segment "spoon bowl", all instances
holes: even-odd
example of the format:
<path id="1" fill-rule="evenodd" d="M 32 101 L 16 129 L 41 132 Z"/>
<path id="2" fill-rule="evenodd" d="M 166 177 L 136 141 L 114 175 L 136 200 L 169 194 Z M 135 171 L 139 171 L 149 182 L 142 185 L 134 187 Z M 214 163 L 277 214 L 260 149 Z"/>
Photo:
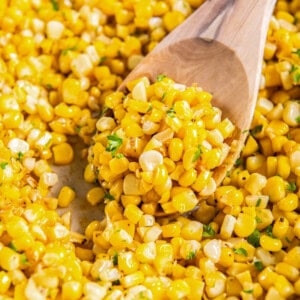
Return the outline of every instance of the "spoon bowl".
<path id="1" fill-rule="evenodd" d="M 232 145 L 231 151 L 227 158 L 226 163 L 215 169 L 213 176 L 218 186 L 225 177 L 227 171 L 230 170 L 239 156 L 247 136 L 247 131 L 250 127 L 252 120 L 257 98 L 261 73 L 264 46 L 270 18 L 276 1 L 272 0 L 257 0 L 253 1 L 235 0 L 208 0 L 199 8 L 183 23 L 174 30 L 129 74 L 118 89 L 124 91 L 127 82 L 143 76 L 148 77 L 153 83 L 159 74 L 165 74 L 176 82 L 189 86 L 195 84 L 213 94 L 212 104 L 221 109 L 223 117 L 231 120 L 237 128 L 235 135 L 227 142 Z"/>
<path id="2" fill-rule="evenodd" d="M 213 105 L 222 110 L 222 116 L 230 119 L 237 128 L 236 134 L 228 142 L 231 146 L 231 151 L 225 163 L 214 170 L 214 178 L 218 186 L 222 182 L 228 170 L 230 170 L 239 156 L 247 136 L 247 131 L 250 127 L 255 107 L 258 92 L 261 73 L 264 46 L 269 23 L 276 0 L 208 0 L 154 48 L 143 60 L 127 77 L 119 87 L 119 91 L 126 91 L 126 83 L 146 75 L 153 83 L 158 75 L 163 74 L 171 78 L 176 82 L 189 86 L 195 84 L 213 94 Z M 72 228 L 78 231 L 82 229 L 81 219 L 86 224 L 90 221 L 95 219 L 95 211 L 99 218 L 104 215 L 99 210 L 92 207 L 87 203 L 84 196 L 91 186 L 83 183 L 83 160 L 78 156 L 71 165 L 54 168 L 59 176 L 64 179 L 55 187 L 55 194 L 61 186 L 67 184 L 80 191 L 70 209 L 74 214 Z"/>

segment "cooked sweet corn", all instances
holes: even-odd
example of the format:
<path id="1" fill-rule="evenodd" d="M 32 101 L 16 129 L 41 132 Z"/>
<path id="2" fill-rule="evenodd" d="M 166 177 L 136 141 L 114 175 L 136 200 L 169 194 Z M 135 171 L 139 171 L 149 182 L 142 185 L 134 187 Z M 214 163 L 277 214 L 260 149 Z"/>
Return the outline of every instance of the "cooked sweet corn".
<path id="1" fill-rule="evenodd" d="M 203 0 L 141 1 L 125 0 L 79 1 L 44 1 L 20 0 L 16 1 L 0 1 L 0 168 L 0 294 L 6 299 L 221 299 L 296 299 L 300 294 L 299 268 L 300 256 L 299 182 L 300 170 L 299 97 L 300 69 L 299 56 L 300 40 L 299 27 L 300 7 L 297 0 L 278 0 L 270 25 L 265 48 L 261 85 L 252 126 L 240 159 L 218 189 L 213 178 L 213 170 L 229 152 L 224 141 L 233 133 L 234 125 L 227 119 L 221 120 L 221 110 L 207 107 L 212 96 L 194 86 L 186 88 L 161 75 L 152 86 L 146 77 L 128 84 L 129 95 L 114 91 L 123 79 L 162 38 L 184 20 Z M 90 183 L 100 180 L 105 186 L 92 188 L 85 197 L 92 206 L 104 201 L 105 220 L 95 220 L 86 227 L 83 235 L 70 231 L 70 213 L 59 216 L 55 209 L 59 206 L 68 207 L 74 196 L 74 191 L 66 186 L 57 197 L 48 197 L 49 189 L 59 180 L 49 164 L 67 165 L 74 159 L 73 136 L 77 136 L 90 148 L 87 166 L 84 171 L 84 179 Z M 157 218 L 152 215 L 162 211 L 167 214 L 188 211 L 196 207 L 190 217 Z M 203 116 L 202 103 L 208 111 Z"/>
<path id="2" fill-rule="evenodd" d="M 95 143 L 91 146 L 89 159 L 98 171 L 100 184 L 113 186 L 115 180 L 123 179 L 123 189 L 120 193 L 128 196 L 137 195 L 141 196 L 143 210 L 149 212 L 149 209 L 161 210 L 165 213 L 186 212 L 192 210 L 198 202 L 195 192 L 199 192 L 202 197 L 214 192 L 216 185 L 212 175 L 214 170 L 224 163 L 229 151 L 229 146 L 225 143 L 225 139 L 233 135 L 234 125 L 227 119 L 221 120 L 221 112 L 210 105 L 211 96 L 197 87 L 187 88 L 174 82 L 161 74 L 152 85 L 146 77 L 138 79 L 127 84 L 130 93 L 123 96 L 124 100 L 123 107 L 125 113 L 121 121 L 114 115 L 114 119 L 104 116 L 97 121 L 98 131 L 94 137 Z M 211 143 L 206 139 L 210 132 L 216 132 L 219 141 L 215 142 L 212 134 L 210 137 Z M 173 162 L 175 169 L 170 173 L 170 165 L 165 165 L 166 158 Z M 184 192 L 173 194 L 177 186 L 187 188 Z M 201 111 L 199 104 L 205 100 L 207 113 Z M 107 98 L 107 107 L 111 106 L 111 100 L 114 93 Z M 209 120 L 212 113 L 221 123 Z M 209 131 L 203 126 L 198 126 L 205 121 L 209 126 Z M 129 168 L 132 163 L 137 164 L 133 171 Z M 155 96 L 152 101 L 149 95 L 154 92 Z M 119 97 L 120 92 L 117 92 L 114 98 Z M 106 138 L 101 138 L 106 131 Z M 99 157 L 98 163 L 94 158 Z M 113 195 L 111 187 L 109 193 Z"/>

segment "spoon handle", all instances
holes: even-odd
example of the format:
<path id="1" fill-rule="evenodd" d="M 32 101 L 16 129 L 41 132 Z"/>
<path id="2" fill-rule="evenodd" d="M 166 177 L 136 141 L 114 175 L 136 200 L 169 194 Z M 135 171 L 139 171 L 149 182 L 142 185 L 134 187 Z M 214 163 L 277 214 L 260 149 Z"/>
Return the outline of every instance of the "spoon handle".
<path id="1" fill-rule="evenodd" d="M 259 78 L 254 74 L 260 74 L 260 68 L 263 55 L 264 46 L 270 18 L 277 0 L 207 0 L 204 4 L 197 9 L 186 21 L 183 25 L 178 27 L 165 38 L 153 51 L 154 54 L 169 45 L 186 39 L 199 37 L 208 43 L 218 42 L 233 50 L 243 65 L 249 78 L 253 78 L 252 82 L 249 82 L 249 89 L 257 89 Z"/>

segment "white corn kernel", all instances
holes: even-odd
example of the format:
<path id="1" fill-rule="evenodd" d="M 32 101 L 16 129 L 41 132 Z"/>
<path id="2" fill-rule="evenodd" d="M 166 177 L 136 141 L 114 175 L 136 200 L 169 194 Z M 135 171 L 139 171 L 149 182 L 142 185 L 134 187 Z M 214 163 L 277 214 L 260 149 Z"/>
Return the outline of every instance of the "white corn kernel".
<path id="1" fill-rule="evenodd" d="M 145 152 L 144 152 L 140 155 L 139 159 L 139 163 L 143 171 L 148 171 L 152 172 L 157 166 L 163 164 L 163 155 L 159 152 L 155 150 L 150 150 Z"/>
<path id="2" fill-rule="evenodd" d="M 221 254 L 221 249 L 222 241 L 220 240 L 214 239 L 206 243 L 203 249 L 205 255 L 211 259 L 214 263 L 217 263 L 219 261 Z"/>
<path id="3" fill-rule="evenodd" d="M 61 38 L 62 38 L 65 27 L 63 23 L 62 23 L 58 21 L 52 20 L 47 23 L 47 27 L 46 30 L 48 38 L 52 39 L 57 40 Z"/>

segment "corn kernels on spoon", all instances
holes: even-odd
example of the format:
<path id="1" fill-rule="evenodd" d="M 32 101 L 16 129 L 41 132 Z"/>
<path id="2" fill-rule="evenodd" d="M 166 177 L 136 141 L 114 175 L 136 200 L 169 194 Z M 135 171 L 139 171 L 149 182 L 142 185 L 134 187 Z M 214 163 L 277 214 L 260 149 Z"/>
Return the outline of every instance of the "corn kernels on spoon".
<path id="1" fill-rule="evenodd" d="M 195 83 L 199 86 L 213 94 L 213 105 L 221 109 L 223 116 L 228 118 L 238 127 L 238 133 L 231 139 L 237 141 L 225 163 L 215 170 L 213 175 L 217 184 L 221 183 L 226 174 L 227 170 L 231 169 L 239 155 L 247 136 L 246 131 L 250 127 L 256 102 L 260 79 L 262 62 L 265 40 L 270 19 L 276 0 L 208 0 L 183 23 L 174 30 L 135 68 L 120 86 L 119 90 L 124 91 L 128 82 L 143 76 L 148 77 L 152 82 L 160 74 L 165 74 L 176 82 L 189 86 Z M 82 202 L 83 195 L 90 186 L 83 184 L 83 179 L 81 175 L 83 171 L 82 165 L 77 159 L 73 165 L 57 169 L 58 174 L 66 180 L 62 183 L 80 187 L 80 200 L 72 203 L 71 210 L 75 213 L 74 220 L 90 220 L 95 218 L 95 209 Z M 79 226 L 73 226 L 76 230 Z"/>

